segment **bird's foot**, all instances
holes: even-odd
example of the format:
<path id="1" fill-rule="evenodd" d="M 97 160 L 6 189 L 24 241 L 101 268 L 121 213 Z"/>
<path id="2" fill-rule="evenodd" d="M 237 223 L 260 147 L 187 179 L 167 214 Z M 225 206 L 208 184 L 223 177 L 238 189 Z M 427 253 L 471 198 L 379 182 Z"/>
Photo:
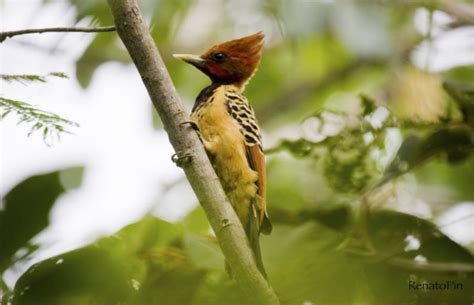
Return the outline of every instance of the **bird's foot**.
<path id="1" fill-rule="evenodd" d="M 185 121 L 179 124 L 182 125 L 188 125 L 193 129 L 195 130 L 201 142 L 204 144 L 204 143 L 199 127 L 196 122 L 192 121 Z"/>
<path id="2" fill-rule="evenodd" d="M 190 163 L 193 157 L 190 153 L 185 153 L 177 152 L 171 156 L 171 160 L 177 165 L 175 166 L 182 167 Z"/>
<path id="3" fill-rule="evenodd" d="M 179 124 L 182 125 L 188 125 L 196 131 L 198 132 L 200 131 L 199 127 L 196 122 L 192 121 L 185 121 Z"/>

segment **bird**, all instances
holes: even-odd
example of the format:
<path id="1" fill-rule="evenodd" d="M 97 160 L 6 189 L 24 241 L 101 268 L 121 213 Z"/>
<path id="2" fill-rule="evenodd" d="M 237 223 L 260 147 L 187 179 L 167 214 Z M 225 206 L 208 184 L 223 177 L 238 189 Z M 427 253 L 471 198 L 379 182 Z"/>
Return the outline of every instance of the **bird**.
<path id="1" fill-rule="evenodd" d="M 226 194 L 244 229 L 258 269 L 264 278 L 268 277 L 263 263 L 259 240 L 260 233 L 271 234 L 272 227 L 266 208 L 266 186 L 267 180 L 264 154 L 260 129 L 255 116 L 254 110 L 243 93 L 246 86 L 257 70 L 262 56 L 264 35 L 261 31 L 248 36 L 213 45 L 201 55 L 181 54 L 173 54 L 174 57 L 194 66 L 210 78 L 211 84 L 203 89 L 196 98 L 191 114 L 190 122 L 197 131 L 215 171 Z"/>

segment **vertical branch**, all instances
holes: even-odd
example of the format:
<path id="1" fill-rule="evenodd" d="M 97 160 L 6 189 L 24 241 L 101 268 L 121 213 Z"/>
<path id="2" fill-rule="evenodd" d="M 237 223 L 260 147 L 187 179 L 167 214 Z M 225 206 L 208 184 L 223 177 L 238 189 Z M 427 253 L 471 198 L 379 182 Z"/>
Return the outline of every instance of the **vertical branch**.
<path id="1" fill-rule="evenodd" d="M 112 11 L 117 31 L 128 51 L 139 72 L 151 99 L 161 119 L 170 141 L 182 162 L 182 167 L 198 199 L 202 206 L 213 229 L 217 236 L 221 249 L 233 271 L 238 282 L 248 294 L 254 297 L 257 305 L 276 305 L 280 303 L 273 290 L 261 275 L 256 266 L 242 226 L 230 204 L 210 163 L 202 145 L 195 132 L 185 123 L 189 118 L 182 105 L 156 46 L 140 13 L 136 0 L 107 0 Z"/>

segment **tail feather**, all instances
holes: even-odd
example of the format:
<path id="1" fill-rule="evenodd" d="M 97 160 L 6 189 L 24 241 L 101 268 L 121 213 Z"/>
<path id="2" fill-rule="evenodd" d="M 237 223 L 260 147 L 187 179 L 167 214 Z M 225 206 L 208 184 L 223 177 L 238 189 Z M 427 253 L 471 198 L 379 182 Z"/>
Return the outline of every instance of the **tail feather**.
<path id="1" fill-rule="evenodd" d="M 250 214 L 250 218 L 248 226 L 246 233 L 249 240 L 250 246 L 254 254 L 255 259 L 257 267 L 264 278 L 267 279 L 267 274 L 263 263 L 260 246 L 259 237 L 260 232 L 258 223 L 258 219 L 255 206 L 253 203 L 251 206 L 252 210 Z"/>
<path id="2" fill-rule="evenodd" d="M 260 225 L 260 232 L 266 235 L 272 234 L 271 233 L 273 228 L 269 218 L 266 209 L 264 212 L 264 216 L 261 224 Z"/>
<path id="3" fill-rule="evenodd" d="M 254 202 L 251 205 L 251 210 L 249 214 L 249 218 L 248 223 L 244 226 L 245 232 L 249 242 L 251 249 L 253 253 L 257 268 L 265 279 L 268 279 L 266 271 L 263 263 L 259 239 L 260 231 L 264 228 L 259 228 L 259 223 L 257 215 L 256 208 Z M 266 228 L 262 233 L 267 234 L 271 233 L 271 225 L 267 217 Z M 225 268 L 230 277 L 233 278 L 233 273 L 227 261 L 225 263 Z"/>

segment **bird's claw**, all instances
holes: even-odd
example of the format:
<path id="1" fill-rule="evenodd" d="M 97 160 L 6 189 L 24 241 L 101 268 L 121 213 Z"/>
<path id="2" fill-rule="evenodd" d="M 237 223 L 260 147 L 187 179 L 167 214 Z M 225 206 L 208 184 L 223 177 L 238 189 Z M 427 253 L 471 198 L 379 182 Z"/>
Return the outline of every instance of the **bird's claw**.
<path id="1" fill-rule="evenodd" d="M 192 121 L 185 121 L 180 124 L 181 125 L 188 125 L 193 129 L 195 130 L 202 144 L 203 143 L 204 143 L 199 127 L 196 122 Z"/>
<path id="2" fill-rule="evenodd" d="M 192 155 L 189 153 L 184 153 L 182 154 L 178 152 L 179 153 L 174 153 L 171 157 L 172 162 L 174 162 L 178 167 L 182 167 L 187 164 L 192 160 Z"/>
<path id="3" fill-rule="evenodd" d="M 188 125 L 196 131 L 198 131 L 199 133 L 200 130 L 196 122 L 192 121 L 185 121 L 179 124 L 182 125 Z"/>

